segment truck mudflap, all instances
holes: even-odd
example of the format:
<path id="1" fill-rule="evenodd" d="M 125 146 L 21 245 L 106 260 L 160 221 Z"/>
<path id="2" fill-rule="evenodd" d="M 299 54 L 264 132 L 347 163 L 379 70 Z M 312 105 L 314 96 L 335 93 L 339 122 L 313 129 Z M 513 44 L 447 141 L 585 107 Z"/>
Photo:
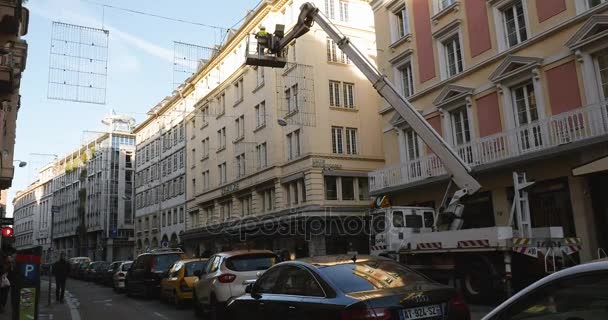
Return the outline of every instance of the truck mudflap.
<path id="1" fill-rule="evenodd" d="M 551 253 L 554 254 L 560 254 L 571 255 L 581 250 L 581 242 L 580 238 L 568 237 L 569 238 L 551 239 L 513 238 L 513 251 L 522 254 L 532 257 L 538 258 L 539 252 L 546 256 Z"/>

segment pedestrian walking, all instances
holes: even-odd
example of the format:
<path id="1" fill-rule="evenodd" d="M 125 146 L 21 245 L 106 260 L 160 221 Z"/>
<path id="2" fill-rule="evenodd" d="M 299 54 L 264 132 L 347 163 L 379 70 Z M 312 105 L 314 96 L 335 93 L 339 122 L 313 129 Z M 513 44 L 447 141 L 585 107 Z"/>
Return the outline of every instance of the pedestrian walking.
<path id="1" fill-rule="evenodd" d="M 3 313 L 6 305 L 10 290 L 11 284 L 8 278 L 8 274 L 12 269 L 12 265 L 8 257 L 3 255 L 0 268 L 0 313 Z"/>
<path id="2" fill-rule="evenodd" d="M 56 289 L 56 301 L 60 303 L 64 303 L 64 297 L 66 281 L 69 273 L 70 267 L 69 263 L 65 260 L 65 256 L 64 252 L 62 252 L 58 261 L 54 263 L 53 268 L 53 273 L 55 277 Z"/>

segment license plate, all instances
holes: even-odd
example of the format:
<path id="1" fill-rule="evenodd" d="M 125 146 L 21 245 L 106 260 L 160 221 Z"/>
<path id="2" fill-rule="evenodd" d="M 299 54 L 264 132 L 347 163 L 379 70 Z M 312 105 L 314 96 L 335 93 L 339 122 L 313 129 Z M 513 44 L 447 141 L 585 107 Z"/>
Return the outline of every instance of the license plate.
<path id="1" fill-rule="evenodd" d="M 416 319 L 423 319 L 433 317 L 437 317 L 442 316 L 442 311 L 440 305 L 432 305 L 428 306 L 414 308 L 406 309 L 402 311 L 405 319 L 411 320 Z"/>

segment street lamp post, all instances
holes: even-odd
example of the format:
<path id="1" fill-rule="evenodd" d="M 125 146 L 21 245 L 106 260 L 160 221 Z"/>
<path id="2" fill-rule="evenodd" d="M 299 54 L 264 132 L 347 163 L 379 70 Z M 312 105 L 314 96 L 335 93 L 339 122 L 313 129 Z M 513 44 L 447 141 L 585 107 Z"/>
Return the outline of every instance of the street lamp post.
<path id="1" fill-rule="evenodd" d="M 49 253 L 51 256 L 51 262 L 49 268 L 49 275 L 48 296 L 48 305 L 51 305 L 51 286 L 52 282 L 53 266 L 52 256 L 53 252 L 53 247 L 54 225 L 54 218 L 55 214 L 59 212 L 59 207 L 57 206 L 53 206 L 51 207 L 51 211 L 50 242 Z"/>

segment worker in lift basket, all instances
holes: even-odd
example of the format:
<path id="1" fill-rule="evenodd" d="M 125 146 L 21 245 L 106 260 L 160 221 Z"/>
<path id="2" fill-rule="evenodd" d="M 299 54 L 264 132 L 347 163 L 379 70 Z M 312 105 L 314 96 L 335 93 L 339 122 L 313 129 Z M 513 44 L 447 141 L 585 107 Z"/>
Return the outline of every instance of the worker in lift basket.
<path id="1" fill-rule="evenodd" d="M 258 32 L 255 36 L 258 42 L 258 54 L 261 56 L 265 55 L 264 54 L 264 49 L 268 47 L 269 45 L 269 35 L 267 31 L 266 30 L 265 26 L 260 26 L 260 30 Z"/>

